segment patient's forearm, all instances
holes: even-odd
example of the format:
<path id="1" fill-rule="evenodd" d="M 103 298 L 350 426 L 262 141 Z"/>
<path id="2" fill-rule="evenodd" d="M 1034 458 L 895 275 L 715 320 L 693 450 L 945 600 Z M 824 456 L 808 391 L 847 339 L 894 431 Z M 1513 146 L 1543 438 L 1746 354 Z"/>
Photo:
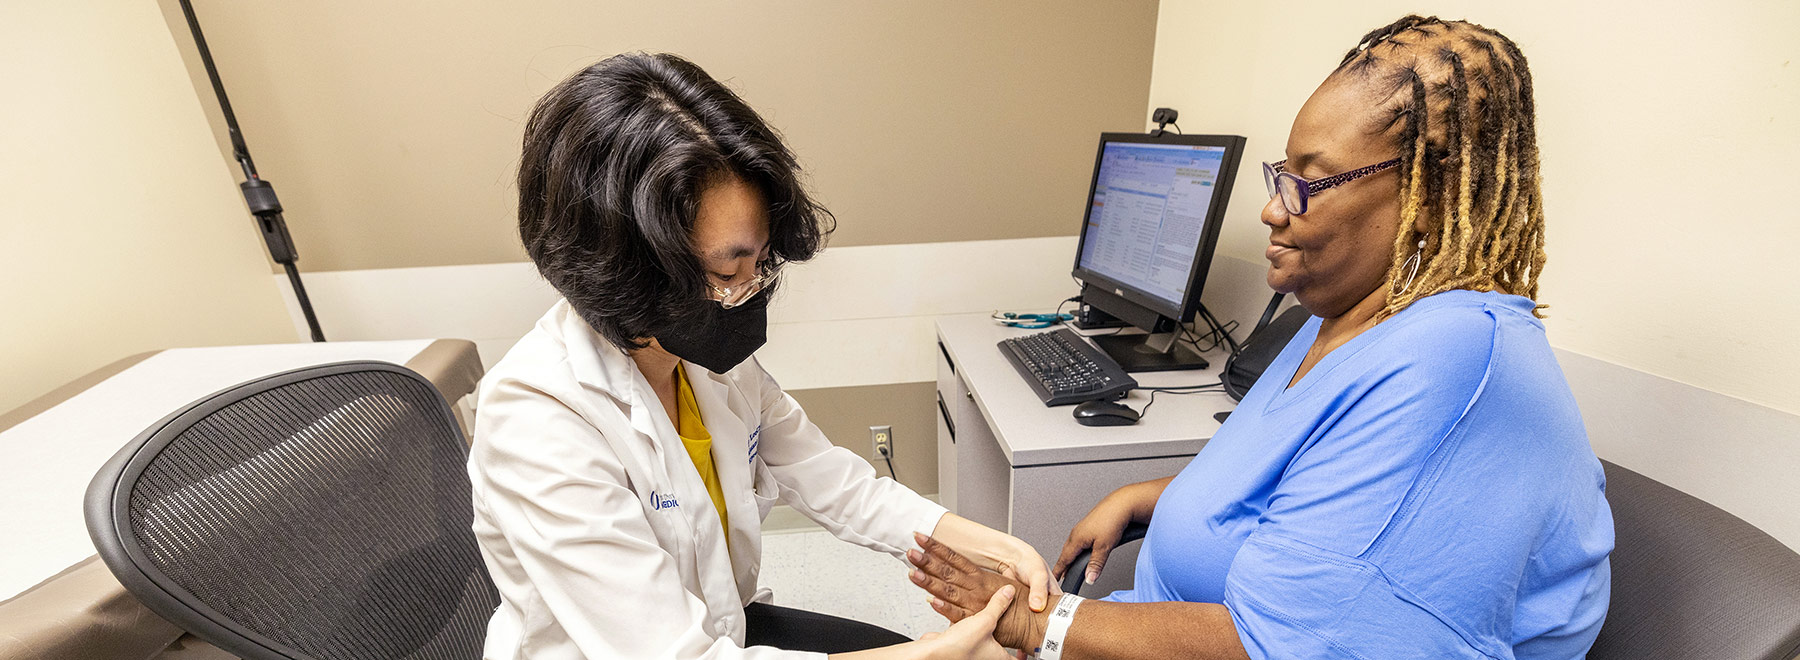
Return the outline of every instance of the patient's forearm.
<path id="1" fill-rule="evenodd" d="M 1247 655 L 1226 607 L 1220 604 L 1172 602 L 1156 603 L 1121 603 L 1086 601 L 1079 608 L 1065 638 L 1063 657 L 1067 660 L 1163 660 L 1169 658 L 1189 658 L 1197 660 L 1247 660 Z"/>
<path id="2" fill-rule="evenodd" d="M 1175 477 L 1171 476 L 1165 478 L 1133 484 L 1131 488 L 1140 489 L 1142 494 L 1138 499 L 1141 503 L 1140 507 L 1133 510 L 1133 520 L 1147 525 L 1150 520 L 1156 504 L 1159 500 L 1162 493 Z"/>

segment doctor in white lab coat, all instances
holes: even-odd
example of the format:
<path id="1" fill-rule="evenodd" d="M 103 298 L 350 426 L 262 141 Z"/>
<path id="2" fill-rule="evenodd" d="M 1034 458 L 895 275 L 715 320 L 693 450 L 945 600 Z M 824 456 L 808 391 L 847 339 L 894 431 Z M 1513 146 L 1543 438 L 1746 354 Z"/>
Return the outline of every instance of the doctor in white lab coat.
<path id="1" fill-rule="evenodd" d="M 751 355 L 764 341 L 767 306 L 783 263 L 809 258 L 821 247 L 834 219 L 803 190 L 793 156 L 755 112 L 696 66 L 671 55 L 624 54 L 572 75 L 541 99 L 528 123 L 519 174 L 521 239 L 542 274 L 564 296 L 481 382 L 470 464 L 477 538 L 502 602 L 488 624 L 487 658 L 769 658 L 831 655 L 842 658 L 999 658 L 1005 654 L 990 638 L 997 615 L 1015 600 L 1041 610 L 1049 578 L 1042 557 L 1022 541 L 946 512 L 827 439 Z M 899 557 L 915 546 L 914 533 L 932 536 L 988 567 L 1022 576 L 1031 593 L 998 593 L 985 613 L 916 642 L 869 625 L 770 605 L 770 591 L 758 585 L 761 521 L 777 501 L 789 504 L 843 540 Z"/>

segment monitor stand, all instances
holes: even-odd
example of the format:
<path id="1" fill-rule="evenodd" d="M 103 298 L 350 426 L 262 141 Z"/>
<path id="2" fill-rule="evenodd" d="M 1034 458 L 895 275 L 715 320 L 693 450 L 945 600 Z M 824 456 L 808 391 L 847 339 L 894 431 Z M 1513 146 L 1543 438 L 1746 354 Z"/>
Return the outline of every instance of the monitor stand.
<path id="1" fill-rule="evenodd" d="M 1085 330 L 1102 329 L 1118 327 L 1126 327 L 1131 324 L 1091 305 L 1084 302 L 1077 305 L 1072 323 L 1076 328 Z"/>
<path id="2" fill-rule="evenodd" d="M 1171 333 L 1089 336 L 1098 347 L 1116 362 L 1127 372 L 1145 372 L 1202 369 L 1209 367 L 1209 362 L 1201 356 L 1175 340 L 1179 331 Z"/>

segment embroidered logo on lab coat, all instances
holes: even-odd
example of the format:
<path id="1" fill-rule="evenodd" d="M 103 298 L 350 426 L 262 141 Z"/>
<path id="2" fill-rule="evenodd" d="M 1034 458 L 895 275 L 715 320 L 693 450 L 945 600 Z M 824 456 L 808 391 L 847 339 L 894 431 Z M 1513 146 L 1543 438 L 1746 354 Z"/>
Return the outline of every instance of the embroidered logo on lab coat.
<path id="1" fill-rule="evenodd" d="M 653 510 L 660 510 L 679 506 L 677 500 L 673 496 L 665 495 L 659 495 L 656 491 L 652 491 L 651 496 L 652 498 Z"/>
<path id="2" fill-rule="evenodd" d="M 750 463 L 754 463 L 758 455 L 758 450 L 759 442 L 758 438 L 762 429 L 762 425 L 758 425 L 749 436 L 748 441 L 748 458 Z"/>

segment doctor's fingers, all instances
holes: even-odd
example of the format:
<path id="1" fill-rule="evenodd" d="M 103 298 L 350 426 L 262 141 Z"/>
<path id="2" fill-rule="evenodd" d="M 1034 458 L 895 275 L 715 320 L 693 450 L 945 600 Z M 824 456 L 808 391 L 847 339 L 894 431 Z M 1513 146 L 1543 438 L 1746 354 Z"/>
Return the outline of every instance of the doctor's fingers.
<path id="1" fill-rule="evenodd" d="M 1060 587 L 1050 576 L 1040 557 L 1035 563 L 1028 560 L 1018 567 L 1004 566 L 1000 574 L 1025 584 L 1029 590 L 1029 606 L 1033 612 L 1043 611 L 1050 595 L 1061 593 Z"/>
<path id="2" fill-rule="evenodd" d="M 979 627 L 983 636 L 992 636 L 1000 622 L 1000 617 L 1007 611 L 1019 591 L 1014 585 L 1005 584 L 984 597 L 980 594 L 966 591 L 957 591 L 953 598 L 935 597 L 931 600 L 931 606 L 954 624 L 972 617 L 977 618 L 971 624 Z"/>
<path id="3" fill-rule="evenodd" d="M 999 624 L 1001 617 L 1011 605 L 1016 594 L 1016 588 L 1011 585 L 1004 585 L 977 606 L 979 609 L 971 614 L 977 621 L 985 634 L 992 635 Z"/>
<path id="4" fill-rule="evenodd" d="M 1009 657 L 1007 653 L 993 638 L 1001 614 L 1005 611 L 1016 594 L 1014 589 L 1004 588 L 995 592 L 992 597 L 972 611 L 967 612 L 936 638 L 922 638 L 922 642 L 930 639 L 936 642 L 928 653 L 928 657 L 960 660 L 969 659 L 997 660 Z"/>

